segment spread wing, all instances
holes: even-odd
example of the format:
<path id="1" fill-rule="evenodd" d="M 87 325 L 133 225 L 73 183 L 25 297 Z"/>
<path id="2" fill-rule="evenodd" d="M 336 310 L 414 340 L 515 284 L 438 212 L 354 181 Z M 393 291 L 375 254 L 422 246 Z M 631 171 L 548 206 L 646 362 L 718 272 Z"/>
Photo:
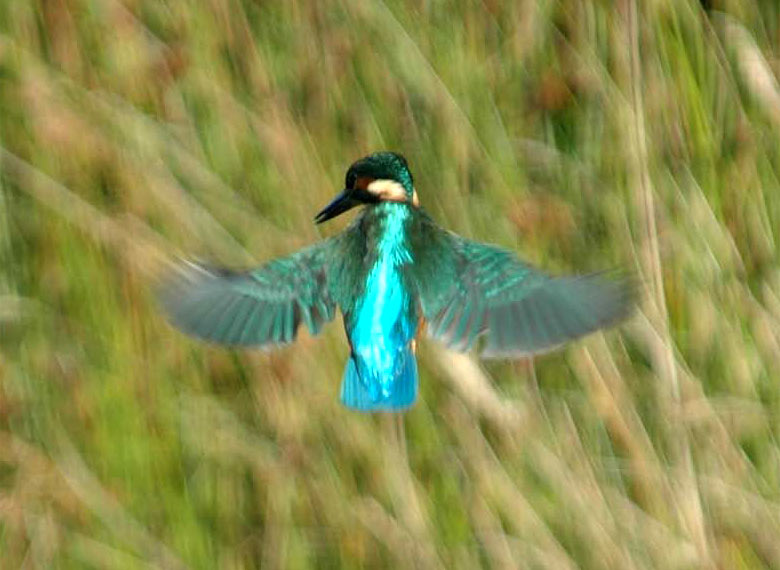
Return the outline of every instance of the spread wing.
<path id="1" fill-rule="evenodd" d="M 415 276 L 423 314 L 428 321 L 428 334 L 454 349 L 464 351 L 471 348 L 479 335 L 486 334 L 483 356 L 490 357 L 527 355 L 552 349 L 566 342 L 617 322 L 629 314 L 633 300 L 633 287 L 629 279 L 613 280 L 600 274 L 566 277 L 551 277 L 533 268 L 508 251 L 497 247 L 468 240 L 438 227 L 427 216 L 421 215 L 414 244 Z"/>
<path id="2" fill-rule="evenodd" d="M 335 304 L 329 292 L 327 269 L 334 243 L 331 238 L 289 256 L 271 261 L 254 270 L 238 272 L 189 263 L 183 265 L 178 275 L 168 281 L 160 288 L 159 298 L 172 323 L 188 334 L 202 339 L 225 344 L 249 346 L 264 346 L 288 343 L 294 339 L 299 325 L 303 322 L 313 334 L 318 333 L 324 323 L 332 319 L 335 312 Z"/>

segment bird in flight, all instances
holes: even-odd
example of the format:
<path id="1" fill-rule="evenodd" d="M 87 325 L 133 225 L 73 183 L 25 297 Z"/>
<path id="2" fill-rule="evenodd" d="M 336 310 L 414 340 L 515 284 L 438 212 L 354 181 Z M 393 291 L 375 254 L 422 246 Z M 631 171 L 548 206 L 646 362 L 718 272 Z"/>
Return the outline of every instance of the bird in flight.
<path id="1" fill-rule="evenodd" d="M 355 161 L 346 172 L 345 189 L 314 218 L 318 225 L 359 205 L 365 206 L 359 216 L 341 233 L 283 258 L 275 259 L 255 269 L 240 272 L 189 263 L 160 289 L 161 302 L 173 324 L 193 337 L 228 345 L 266 347 L 292 342 L 302 322 L 314 335 L 341 310 L 350 350 L 341 386 L 341 402 L 350 408 L 362 411 L 403 411 L 415 402 L 418 389 L 418 373 L 415 355 L 417 334 L 424 328 L 429 336 L 456 351 L 467 351 L 484 335 L 482 357 L 523 357 L 553 349 L 566 342 L 615 323 L 627 316 L 633 304 L 633 290 L 629 279 L 612 280 L 600 275 L 549 277 L 502 248 L 472 241 L 439 227 L 421 208 L 406 159 L 395 152 L 378 152 Z"/>

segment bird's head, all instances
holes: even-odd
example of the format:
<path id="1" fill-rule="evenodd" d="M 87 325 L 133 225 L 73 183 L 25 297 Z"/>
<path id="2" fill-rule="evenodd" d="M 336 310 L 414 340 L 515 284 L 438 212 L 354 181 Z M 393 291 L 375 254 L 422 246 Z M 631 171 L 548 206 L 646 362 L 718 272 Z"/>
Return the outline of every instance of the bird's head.
<path id="1" fill-rule="evenodd" d="M 371 204 L 383 201 L 391 201 L 408 203 L 416 207 L 419 203 L 413 184 L 413 179 L 406 160 L 402 155 L 391 152 L 377 152 L 362 158 L 353 163 L 347 171 L 345 179 L 345 189 L 315 217 L 315 222 L 320 223 L 337 216 L 360 204 Z"/>

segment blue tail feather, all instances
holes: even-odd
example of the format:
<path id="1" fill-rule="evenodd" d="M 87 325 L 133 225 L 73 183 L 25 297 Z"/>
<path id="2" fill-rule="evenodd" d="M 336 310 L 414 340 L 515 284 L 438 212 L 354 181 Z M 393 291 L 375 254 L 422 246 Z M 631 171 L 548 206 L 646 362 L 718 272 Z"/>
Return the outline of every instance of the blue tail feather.
<path id="1" fill-rule="evenodd" d="M 390 388 L 390 393 L 384 396 L 376 378 L 370 378 L 363 382 L 358 373 L 358 368 L 353 355 L 348 359 L 342 382 L 341 393 L 341 401 L 347 407 L 361 411 L 401 411 L 410 407 L 416 400 L 418 381 L 418 374 L 415 356 L 410 352 L 405 356 L 403 364 Z"/>

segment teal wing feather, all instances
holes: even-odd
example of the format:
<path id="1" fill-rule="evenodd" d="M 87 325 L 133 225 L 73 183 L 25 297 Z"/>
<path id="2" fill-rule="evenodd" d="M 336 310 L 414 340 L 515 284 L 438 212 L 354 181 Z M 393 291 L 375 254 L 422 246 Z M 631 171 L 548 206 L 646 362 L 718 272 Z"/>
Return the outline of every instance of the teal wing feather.
<path id="1" fill-rule="evenodd" d="M 472 347 L 479 335 L 486 335 L 483 357 L 521 356 L 550 350 L 566 342 L 617 322 L 627 316 L 633 304 L 633 287 L 630 279 L 610 279 L 602 274 L 566 277 L 550 277 L 523 262 L 510 252 L 501 248 L 468 240 L 438 227 L 425 214 L 420 214 L 414 236 L 415 277 L 422 310 L 428 322 L 429 335 L 456 350 L 465 351 Z"/>
<path id="2" fill-rule="evenodd" d="M 172 323 L 188 334 L 202 339 L 225 344 L 248 346 L 263 346 L 290 343 L 294 338 L 300 324 L 304 323 L 313 334 L 318 333 L 323 325 L 333 318 L 336 306 L 329 288 L 329 264 L 336 241 L 332 238 L 288 256 L 271 261 L 254 270 L 238 272 L 189 263 L 185 264 L 174 278 L 168 280 L 159 290 L 159 298 Z"/>

